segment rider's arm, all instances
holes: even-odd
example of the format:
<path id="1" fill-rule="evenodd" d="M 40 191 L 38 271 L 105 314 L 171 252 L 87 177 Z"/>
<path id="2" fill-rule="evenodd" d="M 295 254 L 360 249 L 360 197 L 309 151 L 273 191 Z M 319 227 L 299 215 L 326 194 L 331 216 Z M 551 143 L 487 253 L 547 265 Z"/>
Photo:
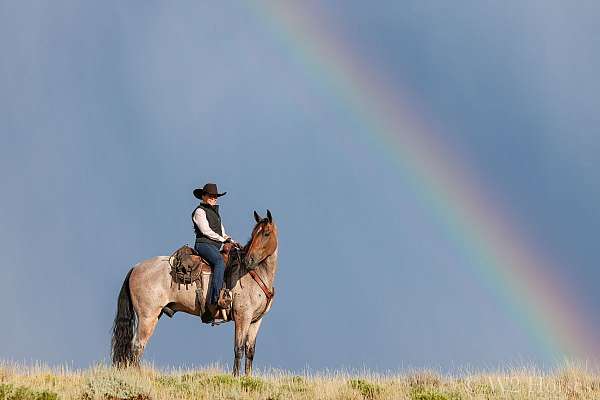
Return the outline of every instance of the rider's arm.
<path id="1" fill-rule="evenodd" d="M 198 208 L 194 214 L 193 220 L 204 235 L 213 240 L 220 242 L 225 242 L 226 239 L 212 230 L 209 225 L 206 215 L 205 211 L 200 208 Z"/>
<path id="2" fill-rule="evenodd" d="M 225 229 L 223 224 L 221 224 L 221 227 L 222 235 L 226 240 L 231 237 L 225 233 Z"/>

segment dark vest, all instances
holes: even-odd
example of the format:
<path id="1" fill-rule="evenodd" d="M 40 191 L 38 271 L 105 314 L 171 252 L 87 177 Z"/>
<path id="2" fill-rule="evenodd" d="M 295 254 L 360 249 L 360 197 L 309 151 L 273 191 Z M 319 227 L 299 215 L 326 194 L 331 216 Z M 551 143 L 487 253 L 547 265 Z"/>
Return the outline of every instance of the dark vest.
<path id="1" fill-rule="evenodd" d="M 208 222 L 211 229 L 218 234 L 222 236 L 222 227 L 221 218 L 219 214 L 219 205 L 213 206 L 204 203 L 200 203 L 194 210 L 192 213 L 192 217 L 193 227 L 195 232 L 196 238 L 196 242 L 208 243 L 220 246 L 222 244 L 219 242 L 211 239 L 204 235 L 193 220 L 194 215 L 197 209 L 201 208 L 205 211 Z"/>

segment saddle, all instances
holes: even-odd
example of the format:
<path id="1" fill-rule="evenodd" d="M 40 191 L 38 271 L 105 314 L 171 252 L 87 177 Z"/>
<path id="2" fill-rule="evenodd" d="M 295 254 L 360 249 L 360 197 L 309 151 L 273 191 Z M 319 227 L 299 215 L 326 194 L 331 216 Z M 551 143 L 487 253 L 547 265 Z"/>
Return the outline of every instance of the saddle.
<path id="1" fill-rule="evenodd" d="M 191 247 L 184 245 L 178 249 L 169 257 L 169 261 L 171 268 L 170 274 L 172 278 L 172 283 L 176 283 L 179 290 L 182 284 L 188 289 L 188 285 L 196 283 L 198 287 L 200 282 L 202 273 L 212 273 L 212 266 L 204 259 Z M 233 246 L 228 242 L 221 253 L 223 257 L 225 265 L 228 265 L 229 252 Z"/>
<path id="2" fill-rule="evenodd" d="M 187 291 L 189 285 L 196 284 L 196 300 L 200 305 L 201 314 L 203 314 L 206 306 L 203 299 L 207 294 L 207 287 L 209 280 L 208 276 L 212 275 L 212 268 L 210 264 L 197 253 L 194 249 L 184 245 L 175 251 L 169 258 L 169 263 L 171 267 L 170 274 L 172 278 L 171 287 L 175 282 L 181 290 L 181 285 L 185 285 Z M 241 276 L 246 273 L 245 266 L 242 261 L 245 255 L 245 249 L 235 247 L 230 243 L 226 243 L 221 253 L 225 264 L 225 283 L 227 288 L 232 289 Z M 256 320 L 260 319 L 270 308 L 274 298 L 275 292 L 275 288 L 269 289 L 257 273 L 252 270 L 247 270 L 248 274 L 255 280 L 267 298 L 267 302 L 264 309 L 261 314 Z M 171 318 L 176 311 L 170 309 L 167 304 L 161 311 Z M 223 322 L 231 320 L 230 311 L 220 310 L 223 316 Z M 230 264 L 230 251 L 232 255 Z M 220 324 L 213 322 L 213 325 Z"/>

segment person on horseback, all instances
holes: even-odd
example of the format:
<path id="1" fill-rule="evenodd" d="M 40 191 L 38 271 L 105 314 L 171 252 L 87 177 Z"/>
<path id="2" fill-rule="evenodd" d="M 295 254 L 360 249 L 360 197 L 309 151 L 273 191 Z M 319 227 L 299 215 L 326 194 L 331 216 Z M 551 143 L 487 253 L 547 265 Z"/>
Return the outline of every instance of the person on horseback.
<path id="1" fill-rule="evenodd" d="M 194 196 L 202 201 L 194 210 L 192 214 L 192 220 L 196 238 L 194 247 L 198 254 L 212 265 L 213 271 L 211 289 L 206 302 L 206 311 L 202 316 L 203 322 L 209 322 L 215 318 L 220 308 L 227 309 L 229 305 L 223 300 L 227 296 L 226 289 L 222 289 L 224 277 L 225 266 L 223 258 L 220 253 L 226 249 L 229 245 L 227 244 L 238 245 L 225 232 L 219 212 L 218 198 L 226 194 L 227 192 L 219 193 L 216 184 L 212 183 L 206 183 L 203 188 L 198 188 L 193 191 Z"/>

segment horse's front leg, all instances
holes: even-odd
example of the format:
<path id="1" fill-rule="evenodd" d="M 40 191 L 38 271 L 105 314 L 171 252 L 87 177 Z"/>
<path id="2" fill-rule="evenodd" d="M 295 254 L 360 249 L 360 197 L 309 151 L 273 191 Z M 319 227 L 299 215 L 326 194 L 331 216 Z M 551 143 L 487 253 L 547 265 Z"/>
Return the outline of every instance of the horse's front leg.
<path id="1" fill-rule="evenodd" d="M 240 318 L 235 320 L 235 329 L 234 350 L 234 354 L 235 358 L 234 362 L 233 373 L 234 376 L 239 376 L 241 359 L 243 357 L 245 348 L 245 344 L 248 333 L 249 328 L 251 321 L 251 316 L 241 316 Z"/>
<path id="2" fill-rule="evenodd" d="M 256 338 L 261 324 L 262 318 L 257 321 L 250 324 L 246 341 L 245 348 L 246 361 L 245 362 L 245 375 L 248 376 L 252 375 L 253 360 L 255 352 Z"/>

